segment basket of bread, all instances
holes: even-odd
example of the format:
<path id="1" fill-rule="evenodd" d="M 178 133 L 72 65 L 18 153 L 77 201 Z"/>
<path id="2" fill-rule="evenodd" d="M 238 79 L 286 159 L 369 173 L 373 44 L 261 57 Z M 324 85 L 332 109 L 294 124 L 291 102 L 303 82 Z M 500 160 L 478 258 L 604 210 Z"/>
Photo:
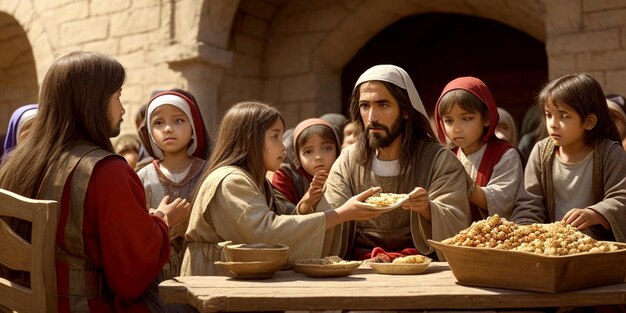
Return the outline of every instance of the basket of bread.
<path id="1" fill-rule="evenodd" d="M 602 241 L 598 241 L 586 235 L 570 225 L 559 222 L 547 224 L 518 225 L 496 215 L 486 219 L 475 222 L 468 228 L 463 230 L 453 237 L 440 242 L 429 240 L 430 244 L 444 255 L 455 277 L 460 284 L 475 286 L 493 287 L 543 292 L 558 292 L 618 283 L 623 283 L 626 277 L 626 245 L 622 243 Z"/>

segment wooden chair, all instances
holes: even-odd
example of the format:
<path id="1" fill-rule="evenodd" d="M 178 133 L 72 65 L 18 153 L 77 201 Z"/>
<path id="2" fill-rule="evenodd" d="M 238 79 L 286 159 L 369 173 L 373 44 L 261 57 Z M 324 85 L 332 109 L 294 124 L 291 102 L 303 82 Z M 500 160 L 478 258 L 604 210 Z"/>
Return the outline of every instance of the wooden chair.
<path id="1" fill-rule="evenodd" d="M 17 312 L 57 312 L 57 295 L 55 267 L 55 239 L 59 215 L 57 201 L 36 200 L 30 199 L 8 191 L 0 189 L 0 216 L 13 217 L 32 222 L 32 235 L 30 243 L 13 231 L 4 220 L 0 220 L 0 263 L 11 269 L 25 271 L 30 273 L 30 289 L 4 278 L 0 278 L 0 307 L 4 307 Z"/>

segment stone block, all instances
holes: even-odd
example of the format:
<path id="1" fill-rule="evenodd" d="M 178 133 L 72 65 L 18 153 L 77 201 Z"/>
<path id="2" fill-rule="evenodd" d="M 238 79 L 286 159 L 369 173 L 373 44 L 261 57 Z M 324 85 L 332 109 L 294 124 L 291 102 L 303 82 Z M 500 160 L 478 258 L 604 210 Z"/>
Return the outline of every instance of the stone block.
<path id="1" fill-rule="evenodd" d="M 15 0 L 6 0 L 4 1 L 0 1 L 0 11 L 6 12 L 6 13 L 10 15 L 14 15 L 15 11 L 16 11 L 18 6 L 21 5 L 29 5 L 23 1 Z M 37 2 L 34 4 L 41 4 L 41 2 Z"/>
<path id="2" fill-rule="evenodd" d="M 574 53 L 594 51 L 599 51 L 614 50 L 619 48 L 620 30 L 618 29 L 608 29 L 610 30 L 583 32 L 559 36 L 555 34 L 550 38 L 546 44 L 546 50 L 548 55 L 567 53 Z"/>
<path id="3" fill-rule="evenodd" d="M 606 82 L 603 87 L 605 93 L 614 93 L 622 95 L 626 95 L 626 69 L 622 68 L 623 69 L 619 69 L 611 70 L 607 71 L 605 75 L 606 77 Z"/>
<path id="4" fill-rule="evenodd" d="M 136 9 L 111 15 L 111 36 L 123 36 L 151 31 L 159 28 L 161 20 L 160 11 L 158 7 L 148 7 L 146 8 Z"/>
<path id="5" fill-rule="evenodd" d="M 280 92 L 280 85 L 281 78 L 271 78 L 263 80 L 262 85 L 262 94 L 261 98 L 265 101 L 272 102 L 276 102 L 279 100 Z"/>
<path id="6" fill-rule="evenodd" d="M 76 2 L 77 0 L 46 0 L 48 1 L 43 1 L 44 5 L 45 10 L 60 7 L 73 2 Z"/>
<path id="7" fill-rule="evenodd" d="M 548 67 L 549 79 L 551 80 L 564 75 L 570 73 L 577 71 L 576 64 L 576 56 L 573 54 L 560 54 L 550 56 L 548 62 Z"/>
<path id="8" fill-rule="evenodd" d="M 261 75 L 262 60 L 260 58 L 243 54 L 236 54 L 233 59 L 233 65 L 228 71 L 234 75 L 242 77 L 260 77 Z"/>
<path id="9" fill-rule="evenodd" d="M 132 0 L 132 7 L 133 9 L 140 8 L 152 7 L 156 7 L 160 6 L 159 1 L 151 0 Z M 176 1 L 181 1 L 179 0 L 178 0 Z"/>
<path id="10" fill-rule="evenodd" d="M 307 12 L 306 18 L 306 31 L 326 31 L 334 29 L 349 13 L 347 10 L 338 5 L 334 5 L 321 9 L 309 12 Z"/>
<path id="11" fill-rule="evenodd" d="M 304 75 L 288 77 L 281 80 L 279 95 L 281 101 L 295 101 L 310 100 L 315 98 L 315 76 L 312 74 L 308 74 Z"/>
<path id="12" fill-rule="evenodd" d="M 274 15 L 276 13 L 277 7 L 271 3 L 265 1 L 251 0 L 242 0 L 239 5 L 239 10 L 250 15 L 266 20 L 270 20 Z"/>
<path id="13" fill-rule="evenodd" d="M 582 28 L 582 23 L 581 0 L 553 0 L 549 1 L 544 1 L 546 13 L 545 20 L 546 28 L 548 34 L 560 34 L 576 32 L 580 31 Z"/>
<path id="14" fill-rule="evenodd" d="M 322 116 L 321 115 L 321 111 L 322 112 L 318 106 L 320 104 L 316 101 L 314 100 L 311 100 L 307 101 L 298 101 L 298 102 L 300 109 L 298 120 L 297 119 L 296 124 L 305 119 Z"/>
<path id="15" fill-rule="evenodd" d="M 614 9 L 616 10 L 588 13 L 583 16 L 583 24 L 585 30 L 594 30 L 626 26 L 626 9 Z"/>
<path id="16" fill-rule="evenodd" d="M 307 117 L 302 117 L 300 113 L 300 102 L 278 102 L 273 104 L 274 107 L 280 111 L 285 121 L 285 129 L 293 128 L 297 126 L 298 123 L 304 119 L 309 118 Z M 309 116 L 310 117 L 314 116 Z"/>
<path id="17" fill-rule="evenodd" d="M 271 77 L 298 74 L 309 72 L 311 64 L 311 54 L 327 34 L 321 33 L 312 33 L 299 36 L 276 36 L 266 44 L 266 54 L 267 76 Z"/>
<path id="18" fill-rule="evenodd" d="M 306 31 L 307 23 L 306 19 L 300 15 L 294 16 L 282 14 L 277 16 L 273 21 L 271 30 L 274 35 L 294 35 L 303 33 Z"/>
<path id="19" fill-rule="evenodd" d="M 150 93 L 144 91 L 144 87 L 142 84 L 138 84 L 134 83 L 135 84 L 124 84 L 122 92 L 122 103 L 124 104 L 126 101 L 134 103 L 147 103 L 150 97 Z M 124 119 L 130 119 L 128 113 Z M 134 119 L 134 114 L 131 118 Z"/>
<path id="20" fill-rule="evenodd" d="M 131 0 L 110 0 L 106 1 L 100 0 L 95 1 L 91 1 L 90 6 L 90 14 L 93 16 L 102 15 L 127 10 L 131 5 Z"/>
<path id="21" fill-rule="evenodd" d="M 145 53 L 146 52 L 140 51 L 136 52 L 123 55 L 117 55 L 116 58 L 126 69 L 133 69 L 142 68 L 146 66 Z"/>
<path id="22" fill-rule="evenodd" d="M 268 22 L 262 19 L 249 15 L 243 15 L 241 22 L 241 32 L 258 38 L 265 38 L 267 32 L 268 26 Z"/>
<path id="23" fill-rule="evenodd" d="M 234 45 L 233 50 L 240 53 L 258 57 L 262 57 L 263 49 L 265 45 L 265 41 L 255 37 L 241 33 L 233 34 L 234 40 Z"/>
<path id="24" fill-rule="evenodd" d="M 626 8 L 626 2 L 622 0 L 582 0 L 582 8 L 584 12 L 608 10 L 619 8 Z"/>
<path id="25" fill-rule="evenodd" d="M 136 52 L 140 50 L 144 49 L 151 43 L 151 39 L 149 39 L 153 36 L 149 33 L 142 33 L 140 34 L 130 35 L 119 38 L 119 53 L 124 54 Z"/>
<path id="26" fill-rule="evenodd" d="M 57 8 L 46 10 L 41 12 L 41 16 L 47 20 L 53 21 L 56 24 L 61 24 L 67 22 L 81 20 L 87 18 L 89 15 L 89 7 L 88 2 L 81 1 L 68 4 Z"/>
<path id="27" fill-rule="evenodd" d="M 221 87 L 224 91 L 220 93 L 219 100 L 224 106 L 229 107 L 238 102 L 252 100 L 261 99 L 262 82 L 259 78 L 245 77 L 240 77 L 225 75 L 221 82 Z"/>
<path id="28" fill-rule="evenodd" d="M 107 39 L 109 32 L 109 16 L 104 16 L 102 17 L 97 17 L 81 20 L 61 24 L 60 40 L 62 46 L 66 46 L 100 40 Z"/>
<path id="29" fill-rule="evenodd" d="M 626 50 L 613 50 L 611 51 L 606 51 L 592 52 L 582 53 L 577 56 L 577 64 L 576 68 L 581 71 L 602 71 L 614 69 L 619 68 L 626 68 Z"/>
<path id="30" fill-rule="evenodd" d="M 110 39 L 90 42 L 83 45 L 83 50 L 95 51 L 106 54 L 111 55 L 117 55 L 119 50 L 119 40 L 114 38 Z"/>
<path id="31" fill-rule="evenodd" d="M 15 11 L 13 15 L 20 23 L 22 25 L 28 24 L 32 22 L 32 20 L 36 18 L 36 13 L 33 9 L 31 5 L 25 1 L 19 1 L 20 5 L 16 7 Z"/>

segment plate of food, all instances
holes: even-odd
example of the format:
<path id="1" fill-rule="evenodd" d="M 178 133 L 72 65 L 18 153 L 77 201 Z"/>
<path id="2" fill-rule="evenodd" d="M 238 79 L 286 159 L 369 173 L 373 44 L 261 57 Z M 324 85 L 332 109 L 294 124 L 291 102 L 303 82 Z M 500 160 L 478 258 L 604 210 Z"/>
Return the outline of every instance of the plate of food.
<path id="1" fill-rule="evenodd" d="M 403 205 L 409 198 L 408 194 L 384 193 L 378 193 L 373 195 L 368 198 L 363 202 L 367 208 L 374 210 L 390 211 L 399 207 Z"/>
<path id="2" fill-rule="evenodd" d="M 368 263 L 371 268 L 378 274 L 403 275 L 407 275 L 418 274 L 423 273 L 428 267 L 432 260 L 426 256 L 418 255 L 411 255 L 409 256 L 396 258 L 391 262 L 384 263 L 372 262 Z"/>
<path id="3" fill-rule="evenodd" d="M 336 277 L 349 276 L 354 270 L 360 266 L 361 262 L 359 261 L 346 261 L 337 256 L 328 257 L 317 259 L 304 259 L 295 261 L 292 267 L 295 272 L 298 272 L 311 277 Z"/>

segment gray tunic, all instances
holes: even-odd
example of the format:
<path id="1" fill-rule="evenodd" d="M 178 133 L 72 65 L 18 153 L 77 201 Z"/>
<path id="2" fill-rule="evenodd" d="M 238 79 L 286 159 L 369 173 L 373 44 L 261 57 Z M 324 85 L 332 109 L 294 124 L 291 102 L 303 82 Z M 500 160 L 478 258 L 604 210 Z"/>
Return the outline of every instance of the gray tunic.
<path id="1" fill-rule="evenodd" d="M 593 155 L 593 190 L 582 190 L 578 192 L 591 193 L 594 198 L 594 204 L 586 207 L 600 213 L 611 225 L 610 231 L 599 225 L 595 225 L 584 231 L 596 239 L 626 242 L 626 153 L 620 144 L 606 139 L 600 139 L 594 144 Z M 524 184 L 525 188 L 524 192 L 519 193 L 511 220 L 519 224 L 542 223 L 550 223 L 555 221 L 554 184 L 560 183 L 553 180 L 552 166 L 557 148 L 549 137 L 534 145 L 525 172 Z"/>
<path id="2" fill-rule="evenodd" d="M 405 185 L 398 184 L 399 176 L 385 177 L 377 176 L 370 172 L 366 173 L 363 166 L 354 161 L 355 146 L 344 149 L 332 168 L 326 182 L 325 193 L 317 207 L 319 212 L 340 206 L 353 196 L 360 193 L 373 186 L 380 185 L 384 192 L 408 193 L 417 187 L 424 187 L 429 193 L 431 212 L 431 221 L 426 220 L 418 213 L 399 209 L 386 213 L 369 221 L 357 222 L 348 222 L 343 229 L 341 242 L 335 242 L 333 248 L 341 256 L 349 254 L 355 246 L 369 249 L 379 246 L 385 249 L 410 248 L 415 246 L 421 254 L 431 254 L 435 250 L 427 243 L 428 238 L 439 241 L 453 236 L 470 224 L 470 214 L 468 201 L 466 172 L 454 154 L 438 143 L 417 141 L 420 164 L 413 165 L 408 171 L 412 177 L 412 183 Z M 368 177 L 371 183 L 366 185 L 364 177 Z M 442 255 L 437 256 L 443 260 Z"/>

